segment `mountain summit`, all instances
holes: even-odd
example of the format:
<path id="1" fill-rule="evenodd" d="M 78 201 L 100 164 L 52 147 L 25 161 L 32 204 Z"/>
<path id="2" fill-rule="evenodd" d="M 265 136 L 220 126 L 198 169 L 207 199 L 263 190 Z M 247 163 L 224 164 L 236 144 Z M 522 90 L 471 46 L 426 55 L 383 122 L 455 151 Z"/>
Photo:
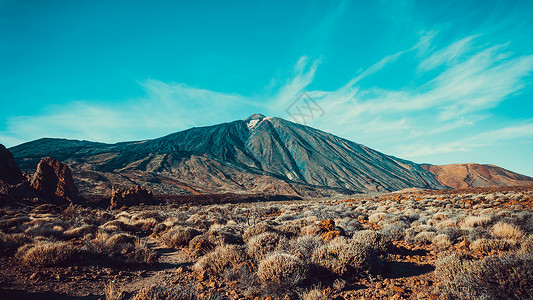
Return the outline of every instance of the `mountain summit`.
<path id="1" fill-rule="evenodd" d="M 189 129 L 151 140 L 111 144 L 61 139 L 40 139 L 10 148 L 22 170 L 32 170 L 41 157 L 51 156 L 70 165 L 81 191 L 96 193 L 108 193 L 112 186 L 138 184 L 144 185 L 158 193 L 169 193 L 178 194 L 232 192 L 291 194 L 305 196 L 323 196 L 341 193 L 347 194 L 370 191 L 390 191 L 413 187 L 434 189 L 444 187 L 427 167 L 409 161 L 384 154 L 367 147 L 319 130 L 275 117 L 266 117 L 261 114 L 255 114 L 246 119 L 210 126 Z"/>

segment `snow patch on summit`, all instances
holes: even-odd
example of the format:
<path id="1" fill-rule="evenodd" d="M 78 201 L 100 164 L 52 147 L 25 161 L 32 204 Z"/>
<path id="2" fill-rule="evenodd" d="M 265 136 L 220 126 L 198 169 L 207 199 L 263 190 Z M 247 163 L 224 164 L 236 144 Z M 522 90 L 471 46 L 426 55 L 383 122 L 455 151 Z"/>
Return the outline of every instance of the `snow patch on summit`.
<path id="1" fill-rule="evenodd" d="M 249 130 L 252 130 L 257 124 L 257 122 L 258 124 L 260 120 L 258 119 L 253 119 L 255 120 L 250 120 L 247 125 Z"/>

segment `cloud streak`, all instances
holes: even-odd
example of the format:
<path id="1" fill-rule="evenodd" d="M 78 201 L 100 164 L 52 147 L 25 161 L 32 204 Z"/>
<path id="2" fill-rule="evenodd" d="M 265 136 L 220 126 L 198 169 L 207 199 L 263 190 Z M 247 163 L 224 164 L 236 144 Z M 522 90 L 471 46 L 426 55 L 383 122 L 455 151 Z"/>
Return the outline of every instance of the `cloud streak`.
<path id="1" fill-rule="evenodd" d="M 384 57 L 360 72 L 337 89 L 328 91 L 310 89 L 322 60 L 303 56 L 295 64 L 292 72 L 281 85 L 268 94 L 251 96 L 218 92 L 186 85 L 182 83 L 167 83 L 151 79 L 139 82 L 145 92 L 145 96 L 114 105 L 92 103 L 84 101 L 75 102 L 38 116 L 25 116 L 12 118 L 7 121 L 7 129 L 0 133 L 0 140 L 9 146 L 28 140 L 44 137 L 59 137 L 111 142 L 152 138 L 187 128 L 225 122 L 260 112 L 273 116 L 286 117 L 285 109 L 305 90 L 325 111 L 325 116 L 309 121 L 310 125 L 371 146 L 376 146 L 389 153 L 412 159 L 447 153 L 465 152 L 513 139 L 533 139 L 533 120 L 518 125 L 513 124 L 484 132 L 477 132 L 470 137 L 449 140 L 447 133 L 469 128 L 475 128 L 478 123 L 490 120 L 493 109 L 528 85 L 527 78 L 533 70 L 533 55 L 517 56 L 507 50 L 509 44 L 493 45 L 480 43 L 481 35 L 466 36 L 439 49 L 431 45 L 436 32 L 429 32 L 421 37 L 419 42 L 410 48 Z M 381 87 L 370 79 L 398 63 L 410 63 L 412 74 L 420 82 L 396 89 Z M 446 139 L 446 143 L 431 143 L 431 141 Z M 236 117 L 236 112 L 245 114 Z"/>

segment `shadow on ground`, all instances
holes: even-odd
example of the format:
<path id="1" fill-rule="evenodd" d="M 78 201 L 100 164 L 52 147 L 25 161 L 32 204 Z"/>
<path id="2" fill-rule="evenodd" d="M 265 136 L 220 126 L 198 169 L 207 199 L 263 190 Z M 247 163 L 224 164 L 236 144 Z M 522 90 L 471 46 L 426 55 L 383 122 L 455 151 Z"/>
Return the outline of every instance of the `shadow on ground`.
<path id="1" fill-rule="evenodd" d="M 81 297 L 65 295 L 49 292 L 31 293 L 23 291 L 4 289 L 0 289 L 0 299 L 19 300 L 24 300 L 28 299 L 37 300 L 94 300 L 100 299 L 104 296 L 93 295 L 89 296 L 81 296 Z"/>
<path id="2" fill-rule="evenodd" d="M 430 265 L 420 265 L 415 263 L 407 262 L 387 262 L 387 273 L 384 277 L 396 279 L 394 278 L 417 276 L 431 272 L 436 268 Z"/>

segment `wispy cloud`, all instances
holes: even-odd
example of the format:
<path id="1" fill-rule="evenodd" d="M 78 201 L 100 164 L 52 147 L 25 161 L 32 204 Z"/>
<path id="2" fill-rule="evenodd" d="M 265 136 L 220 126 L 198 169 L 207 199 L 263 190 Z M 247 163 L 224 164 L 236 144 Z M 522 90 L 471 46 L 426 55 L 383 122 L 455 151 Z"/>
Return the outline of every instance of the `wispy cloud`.
<path id="1" fill-rule="evenodd" d="M 151 138 L 191 127 L 230 121 L 236 118 L 235 112 L 249 114 L 259 112 L 274 116 L 287 117 L 284 110 L 304 90 L 325 110 L 324 116 L 309 123 L 313 126 L 364 143 L 388 145 L 393 154 L 413 159 L 446 153 L 463 152 L 512 139 L 531 139 L 533 135 L 533 121 L 521 123 L 482 133 L 477 132 L 470 137 L 438 143 L 432 143 L 445 133 L 475 127 L 477 123 L 492 118 L 491 110 L 526 86 L 526 78 L 533 70 L 533 55 L 517 56 L 507 50 L 509 44 L 493 45 L 477 42 L 482 36 L 470 35 L 440 48 L 431 44 L 437 32 L 429 32 L 421 35 L 420 41 L 410 48 L 384 57 L 375 63 L 355 74 L 352 78 L 335 90 L 314 90 L 309 88 L 315 79 L 321 60 L 303 56 L 296 62 L 290 75 L 285 78 L 281 87 L 273 83 L 271 93 L 254 97 L 220 92 L 188 86 L 182 83 L 167 83 L 156 80 L 147 80 L 138 83 L 144 88 L 146 95 L 118 105 L 96 104 L 81 101 L 57 108 L 43 115 L 11 118 L 7 122 L 7 130 L 0 133 L 0 139 L 8 145 L 45 136 L 87 139 L 108 142 Z M 373 76 L 386 71 L 386 67 L 405 61 L 409 62 L 413 73 L 418 75 L 422 82 L 395 89 L 379 87 L 379 82 L 369 80 Z"/>
<path id="2" fill-rule="evenodd" d="M 495 145 L 502 142 L 519 139 L 533 141 L 533 123 L 531 120 L 525 123 L 506 127 L 477 134 L 471 137 L 450 141 L 433 144 L 427 140 L 422 143 L 400 145 L 396 147 L 400 156 L 408 158 L 416 158 L 434 155 L 474 150 L 477 148 L 485 147 Z"/>
<path id="3" fill-rule="evenodd" d="M 370 135 L 382 129 L 403 134 L 389 134 L 390 141 L 405 142 L 425 136 L 473 126 L 478 122 L 490 117 L 489 109 L 496 107 L 525 86 L 525 80 L 533 69 L 533 55 L 517 56 L 505 51 L 507 45 L 476 45 L 477 34 L 460 39 L 441 49 L 436 49 L 420 59 L 420 63 L 414 67 L 417 72 L 425 73 L 425 81 L 415 86 L 392 90 L 378 87 L 365 88 L 358 84 L 360 80 L 378 72 L 418 47 L 427 46 L 431 39 L 423 36 L 424 42 L 420 42 L 412 48 L 386 57 L 362 72 L 335 91 L 309 91 L 326 110 L 326 116 L 315 121 L 312 125 L 344 135 L 370 141 Z M 449 151 L 460 151 L 465 147 L 450 147 Z M 415 152 L 418 156 L 425 152 L 424 147 Z M 439 72 L 434 72 L 438 66 L 446 66 Z M 377 127 L 371 131 L 368 127 Z"/>
<path id="4" fill-rule="evenodd" d="M 12 118 L 7 121 L 7 131 L 0 134 L 1 141 L 9 145 L 14 145 L 20 142 L 45 137 L 56 137 L 111 142 L 152 138 L 194 126 L 209 125 L 220 122 L 226 122 L 233 118 L 232 109 L 248 109 L 255 112 L 254 103 L 243 97 L 236 94 L 229 94 L 191 87 L 182 84 L 161 82 L 156 80 L 148 80 L 139 83 L 146 92 L 146 96 L 130 100 L 118 105 L 104 104 L 96 104 L 84 101 L 74 102 L 62 107 L 56 107 L 48 113 L 37 116 L 24 116 Z"/>

